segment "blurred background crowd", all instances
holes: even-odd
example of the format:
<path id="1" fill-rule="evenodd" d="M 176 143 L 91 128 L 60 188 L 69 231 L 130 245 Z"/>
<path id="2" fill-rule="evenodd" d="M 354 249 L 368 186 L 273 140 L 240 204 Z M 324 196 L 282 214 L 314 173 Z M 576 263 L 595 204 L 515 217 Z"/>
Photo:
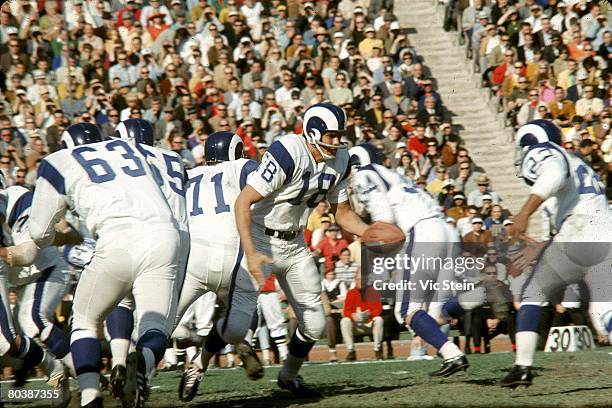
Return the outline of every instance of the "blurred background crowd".
<path id="1" fill-rule="evenodd" d="M 477 272 L 509 287 L 511 278 L 504 267 L 505 233 L 510 214 L 489 177 L 470 154 L 436 87 L 436 81 L 408 37 L 408 27 L 402 27 L 393 12 L 393 0 L 263 0 L 9 0 L 0 9 L 0 169 L 10 184 L 34 188 L 38 164 L 45 156 L 59 149 L 61 134 L 71 123 L 94 122 L 109 137 L 122 119 L 143 118 L 153 123 L 157 146 L 179 152 L 188 168 L 204 164 L 203 142 L 212 131 L 233 131 L 243 139 L 248 157 L 258 159 L 275 139 L 288 134 L 300 134 L 304 109 L 317 102 L 330 101 L 344 108 L 349 122 L 345 140 L 350 145 L 370 142 L 380 150 L 384 165 L 409 178 L 434 198 L 468 246 L 465 256 L 487 256 L 489 269 Z M 446 0 L 445 30 L 457 30 L 459 44 L 468 43 L 468 55 L 512 127 L 535 118 L 549 118 L 564 129 L 566 150 L 581 157 L 598 172 L 612 198 L 612 134 L 610 130 L 610 54 L 612 47 L 607 5 L 585 0 Z M 347 291 L 355 287 L 360 263 L 360 243 L 338 229 L 324 202 L 310 216 L 305 234 L 314 255 L 319 259 L 324 290 L 329 297 L 328 315 L 352 318 L 354 311 L 342 312 Z M 384 315 L 384 338 L 393 339 L 399 329 L 391 322 L 390 305 L 382 303 L 378 315 Z M 331 350 L 335 347 L 335 333 L 328 332 Z M 372 323 L 377 314 L 360 317 Z M 489 324 L 483 317 L 477 325 Z"/>

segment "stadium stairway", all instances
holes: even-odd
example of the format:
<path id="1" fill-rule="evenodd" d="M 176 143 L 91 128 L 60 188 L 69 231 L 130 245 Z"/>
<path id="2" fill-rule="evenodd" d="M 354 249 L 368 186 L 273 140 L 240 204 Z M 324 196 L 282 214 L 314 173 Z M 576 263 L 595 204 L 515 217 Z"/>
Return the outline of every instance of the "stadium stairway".
<path id="1" fill-rule="evenodd" d="M 481 75 L 473 73 L 472 62 L 466 58 L 465 46 L 459 46 L 457 31 L 444 32 L 443 27 L 444 4 L 437 4 L 437 0 L 397 0 L 394 12 L 400 22 L 401 26 L 407 29 L 410 43 L 422 58 L 422 62 L 436 80 L 437 90 L 440 94 L 443 102 L 453 116 L 453 124 L 461 129 L 460 134 L 464 140 L 472 158 L 477 164 L 485 169 L 492 182 L 492 189 L 502 197 L 502 204 L 514 214 L 518 212 L 528 193 L 528 187 L 515 175 L 514 160 L 513 129 L 504 126 L 504 118 L 491 100 L 489 90 L 481 88 Z M 535 220 L 530 223 L 529 231 L 532 236 L 541 236 L 541 222 Z"/>

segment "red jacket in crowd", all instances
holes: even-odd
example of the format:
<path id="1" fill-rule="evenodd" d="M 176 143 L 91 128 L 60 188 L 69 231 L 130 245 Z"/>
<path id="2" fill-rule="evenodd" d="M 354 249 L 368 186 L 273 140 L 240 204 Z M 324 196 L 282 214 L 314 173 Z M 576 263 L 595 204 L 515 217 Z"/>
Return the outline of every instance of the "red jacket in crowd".
<path id="1" fill-rule="evenodd" d="M 382 305 L 379 292 L 371 286 L 365 289 L 365 296 L 363 300 L 361 294 L 361 289 L 356 287 L 348 291 L 345 300 L 343 312 L 344 316 L 351 318 L 352 314 L 356 312 L 358 307 L 362 311 L 369 311 L 370 317 L 369 322 L 375 317 L 380 316 L 382 311 Z"/>

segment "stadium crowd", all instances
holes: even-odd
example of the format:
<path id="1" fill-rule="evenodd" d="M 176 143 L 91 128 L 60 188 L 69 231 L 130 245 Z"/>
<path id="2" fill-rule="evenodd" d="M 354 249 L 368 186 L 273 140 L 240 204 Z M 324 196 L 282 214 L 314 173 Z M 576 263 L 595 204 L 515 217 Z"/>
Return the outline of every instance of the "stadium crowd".
<path id="1" fill-rule="evenodd" d="M 610 59 L 612 51 L 612 32 L 609 20 L 611 10 L 608 2 L 567 0 L 514 2 L 510 0 L 485 1 L 449 0 L 446 9 L 445 30 L 457 29 L 461 43 L 467 43 L 467 56 L 472 59 L 476 71 L 482 73 L 483 84 L 490 89 L 501 111 L 505 112 L 508 124 L 517 127 L 535 119 L 543 118 L 552 120 L 562 128 L 565 136 L 564 148 L 588 162 L 605 182 L 610 176 L 612 169 L 612 140 L 610 132 Z M 611 196 L 610 183 L 606 183 L 607 195 Z"/>
<path id="2" fill-rule="evenodd" d="M 38 165 L 45 156 L 60 149 L 61 134 L 71 123 L 94 122 L 106 136 L 112 136 L 117 123 L 128 118 L 144 118 L 154 125 L 156 145 L 179 153 L 188 168 L 204 164 L 203 144 L 211 131 L 230 130 L 242 137 L 249 158 L 260 158 L 275 139 L 286 134 L 300 134 L 304 109 L 317 102 L 330 101 L 344 108 L 349 122 L 345 140 L 350 146 L 368 142 L 378 147 L 384 165 L 409 178 L 435 198 L 466 244 L 464 256 L 487 256 L 487 265 L 478 279 L 508 288 L 513 279 L 504 264 L 509 213 L 484 170 L 472 158 L 437 90 L 435 81 L 395 16 L 391 0 L 291 1 L 226 0 L 215 2 L 203 0 L 82 0 L 52 1 L 16 0 L 3 3 L 0 15 L 0 168 L 9 184 L 33 188 Z M 446 29 L 456 28 L 469 46 L 467 51 L 513 126 L 538 118 L 549 118 L 565 129 L 565 147 L 592 165 L 605 183 L 611 198 L 612 138 L 610 131 L 610 73 L 608 65 L 612 44 L 606 16 L 595 2 L 514 1 L 448 0 Z M 391 342 L 400 331 L 387 301 L 362 300 L 359 293 L 360 241 L 341 232 L 324 202 L 320 203 L 309 219 L 305 237 L 314 255 L 318 257 L 327 305 L 330 358 L 334 361 L 337 330 L 352 351 L 353 334 L 374 336 L 376 357 L 383 358 L 381 342 L 388 343 L 387 357 L 393 357 Z M 474 340 L 474 350 L 480 350 L 480 337 L 499 332 L 512 333 L 512 307 L 495 310 L 485 305 L 460 324 Z M 69 308 L 59 315 L 66 323 Z"/>

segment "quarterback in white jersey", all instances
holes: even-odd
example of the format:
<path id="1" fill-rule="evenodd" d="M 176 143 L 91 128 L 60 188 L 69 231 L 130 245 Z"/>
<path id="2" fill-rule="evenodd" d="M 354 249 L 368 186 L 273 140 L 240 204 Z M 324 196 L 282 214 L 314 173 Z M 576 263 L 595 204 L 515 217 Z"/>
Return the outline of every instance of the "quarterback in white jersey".
<path id="1" fill-rule="evenodd" d="M 257 168 L 257 162 L 243 158 L 243 143 L 240 137 L 230 132 L 214 132 L 205 141 L 206 166 L 197 167 L 188 171 L 189 181 L 187 196 L 191 237 L 191 247 L 185 280 L 180 297 L 177 316 L 177 323 L 190 306 L 203 294 L 210 291 L 215 292 L 221 312 L 205 341 L 200 358 L 196 359 L 184 375 L 179 388 L 179 398 L 188 402 L 195 396 L 199 382 L 211 358 L 228 344 L 238 345 L 237 349 L 249 377 L 256 379 L 262 376 L 261 364 L 256 360 L 254 352 L 243 342 L 256 308 L 258 292 L 257 283 L 246 270 L 234 215 L 234 203 L 247 181 L 247 176 Z"/>
<path id="2" fill-rule="evenodd" d="M 39 167 L 30 220 L 30 231 L 33 241 L 42 248 L 53 242 L 55 221 L 68 209 L 76 212 L 96 239 L 96 249 L 93 257 L 82 273 L 74 297 L 71 351 L 81 390 L 81 405 L 101 401 L 99 386 L 100 343 L 97 338 L 98 325 L 117 303 L 131 291 L 135 299 L 139 334 L 133 367 L 138 371 L 127 375 L 137 379 L 136 389 L 127 390 L 127 394 L 134 397 L 133 404 L 140 405 L 147 394 L 147 383 L 163 355 L 176 310 L 178 295 L 176 279 L 179 250 L 179 235 L 174 217 L 144 155 L 127 142 L 120 139 L 90 143 L 102 139 L 95 125 L 81 123 L 68 128 L 61 138 L 68 147 L 46 157 Z M 80 146 L 75 146 L 75 141 L 83 141 Z"/>
<path id="3" fill-rule="evenodd" d="M 450 287 L 449 283 L 454 279 L 454 270 L 443 266 L 446 260 L 454 256 L 453 250 L 458 238 L 448 225 L 435 200 L 405 177 L 378 164 L 377 150 L 372 144 L 363 144 L 350 149 L 351 163 L 358 168 L 351 178 L 351 186 L 359 202 L 369 214 L 372 221 L 396 224 L 407 236 L 403 252 L 407 259 L 421 259 L 444 260 L 440 262 L 429 262 L 398 271 L 397 281 L 408 287 L 409 282 L 415 283 L 413 289 L 397 290 L 395 310 L 398 321 L 412 328 L 415 333 L 440 351 L 444 359 L 442 367 L 430 375 L 447 377 L 469 366 L 466 358 L 457 347 L 440 329 L 436 319 L 441 322 L 442 306 L 452 295 L 450 289 L 431 290 L 426 282 L 439 283 L 441 287 Z M 423 305 L 429 303 L 429 314 L 423 310 Z"/>
<path id="4" fill-rule="evenodd" d="M 145 157 L 154 177 L 162 192 L 170 208 L 180 235 L 180 247 L 176 277 L 177 287 L 181 287 L 183 281 L 187 259 L 189 252 L 189 228 L 185 197 L 186 174 L 182 160 L 179 155 L 174 152 L 153 147 L 154 141 L 153 129 L 150 123 L 143 119 L 128 119 L 118 124 L 114 134 L 115 138 L 126 140 Z M 105 323 L 110 337 L 110 347 L 113 358 L 110 382 L 112 396 L 118 399 L 126 397 L 123 392 L 126 380 L 127 369 L 126 365 L 131 336 L 134 324 L 133 318 L 134 302 L 133 296 L 130 292 L 108 316 Z M 134 388 L 132 384 L 128 386 Z"/>
<path id="5" fill-rule="evenodd" d="M 351 209 L 346 188 L 349 171 L 349 156 L 345 146 L 339 142 L 345 127 L 346 118 L 341 108 L 327 103 L 319 103 L 308 108 L 305 113 L 302 136 L 290 135 L 282 137 L 271 144 L 257 170 L 248 177 L 247 184 L 236 201 L 236 220 L 249 271 L 262 286 L 266 278 L 273 272 L 296 314 L 299 326 L 291 341 L 288 356 L 278 378 L 278 386 L 301 396 L 314 396 L 319 394 L 307 386 L 297 373 L 315 341 L 319 338 L 325 327 L 325 317 L 320 297 L 321 291 L 321 281 L 317 268 L 303 237 L 303 228 L 312 209 L 321 201 L 328 199 L 338 224 L 350 233 L 360 236 L 367 227 Z"/>
<path id="6" fill-rule="evenodd" d="M 584 279 L 591 292 L 591 300 L 597 302 L 597 307 L 590 306 L 591 317 L 596 326 L 612 332 L 612 295 L 609 289 L 612 285 L 612 274 L 610 270 L 612 259 L 612 214 L 609 210 L 603 187 L 593 170 L 580 159 L 567 153 L 560 147 L 562 138 L 561 131 L 552 121 L 539 119 L 530 122 L 520 128 L 517 135 L 517 165 L 520 175 L 531 188 L 529 197 L 519 213 L 513 218 L 512 235 L 519 238 L 526 231 L 529 218 L 544 201 L 552 197 L 556 197 L 556 213 L 552 222 L 557 234 L 550 240 L 539 254 L 533 271 L 526 280 L 522 290 L 521 306 L 517 314 L 517 331 L 516 336 L 517 348 L 515 365 L 508 375 L 502 380 L 501 385 L 506 387 L 529 386 L 532 380 L 531 368 L 537 344 L 539 323 L 541 314 L 540 306 L 554 295 L 564 290 L 566 286 Z"/>

